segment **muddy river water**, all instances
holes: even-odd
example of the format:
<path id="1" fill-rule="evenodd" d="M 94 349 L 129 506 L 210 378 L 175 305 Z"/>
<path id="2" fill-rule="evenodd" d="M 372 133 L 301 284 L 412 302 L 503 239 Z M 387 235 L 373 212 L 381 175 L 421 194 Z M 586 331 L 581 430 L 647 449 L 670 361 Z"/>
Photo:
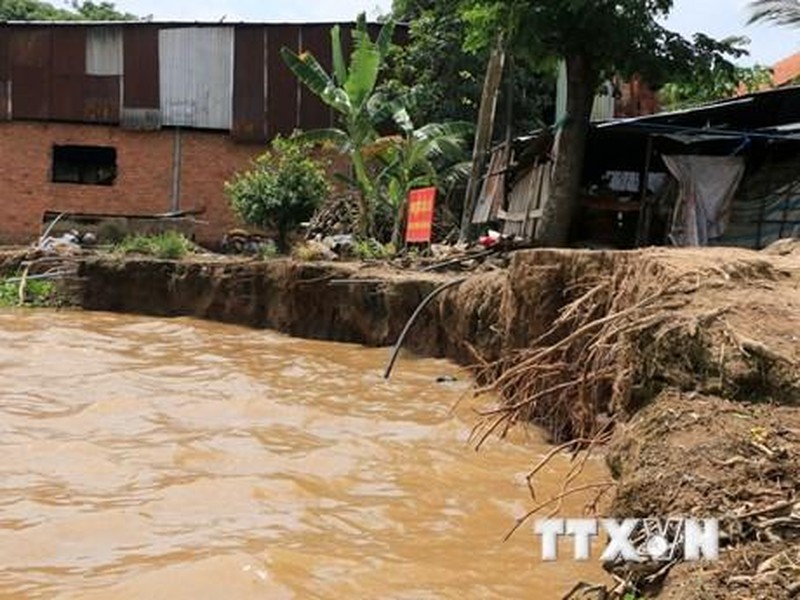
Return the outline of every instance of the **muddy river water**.
<path id="1" fill-rule="evenodd" d="M 532 433 L 490 443 L 477 454 L 466 442 L 476 417 L 467 402 L 454 406 L 469 387 L 464 374 L 449 362 L 403 358 L 388 385 L 379 376 L 388 351 L 292 339 L 273 333 L 187 319 L 163 320 L 100 313 L 0 312 L 0 598 L 145 599 L 381 599 L 560 598 L 576 580 L 602 577 L 597 563 L 541 563 L 532 528 L 524 528 L 504 544 L 502 537 L 529 505 L 523 475 L 549 448 Z M 542 493 L 559 488 L 558 469 L 543 483 Z M 458 383 L 436 383 L 441 375 L 457 376 Z M 581 510 L 577 501 L 564 509 Z"/>

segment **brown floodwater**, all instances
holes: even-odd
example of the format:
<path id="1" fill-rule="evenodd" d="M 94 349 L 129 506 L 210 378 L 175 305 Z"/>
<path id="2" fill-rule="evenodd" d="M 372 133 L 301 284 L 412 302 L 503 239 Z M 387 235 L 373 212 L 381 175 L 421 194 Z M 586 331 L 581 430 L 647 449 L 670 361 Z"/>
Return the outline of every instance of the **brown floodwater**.
<path id="1" fill-rule="evenodd" d="M 293 339 L 273 333 L 187 319 L 164 320 L 100 313 L 0 312 L 0 598 L 141 599 L 378 599 L 559 598 L 579 579 L 603 579 L 598 563 L 541 563 L 533 530 L 526 526 L 507 542 L 501 540 L 516 518 L 530 507 L 523 475 L 549 448 L 532 433 L 490 443 L 477 454 L 466 442 L 476 417 L 467 402 L 452 410 L 469 386 L 463 373 L 447 361 L 402 358 L 390 383 L 380 379 L 388 351 Z M 541 494 L 556 490 L 568 464 L 565 458 L 543 483 Z M 599 462 L 589 464 L 589 475 L 604 476 Z M 436 383 L 440 375 L 458 376 L 458 383 Z M 563 508 L 577 513 L 582 506 L 577 500 Z"/>

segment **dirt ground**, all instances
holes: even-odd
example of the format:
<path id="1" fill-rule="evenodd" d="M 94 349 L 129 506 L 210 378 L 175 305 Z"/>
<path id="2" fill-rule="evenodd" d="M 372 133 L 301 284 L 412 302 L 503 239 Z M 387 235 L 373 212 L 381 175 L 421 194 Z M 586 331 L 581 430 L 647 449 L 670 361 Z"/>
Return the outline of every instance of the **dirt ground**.
<path id="1" fill-rule="evenodd" d="M 800 407 L 736 402 L 689 393 L 685 394 L 671 392 L 661 396 L 618 432 L 608 454 L 608 462 L 619 485 L 611 511 L 614 516 L 677 515 L 721 519 L 721 562 L 677 565 L 664 579 L 648 586 L 650 592 L 661 591 L 660 598 L 688 600 L 742 598 L 773 600 L 796 597 L 800 590 Z"/>

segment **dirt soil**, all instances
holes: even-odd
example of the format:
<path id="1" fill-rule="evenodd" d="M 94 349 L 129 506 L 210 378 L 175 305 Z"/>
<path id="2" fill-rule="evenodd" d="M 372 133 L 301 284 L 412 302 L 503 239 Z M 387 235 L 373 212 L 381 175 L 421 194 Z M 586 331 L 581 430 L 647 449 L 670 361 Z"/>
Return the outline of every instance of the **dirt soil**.
<path id="1" fill-rule="evenodd" d="M 674 600 L 740 598 L 772 600 L 797 597 L 800 592 L 800 407 L 736 402 L 701 395 L 670 392 L 662 395 L 618 431 L 608 455 L 608 463 L 619 484 L 611 512 L 618 518 L 675 515 L 721 519 L 722 559 L 719 563 L 680 564 L 671 570 L 664 581 L 660 597 Z M 662 583 L 658 580 L 649 590 L 657 591 Z M 623 568 L 615 570 L 624 576 Z"/>

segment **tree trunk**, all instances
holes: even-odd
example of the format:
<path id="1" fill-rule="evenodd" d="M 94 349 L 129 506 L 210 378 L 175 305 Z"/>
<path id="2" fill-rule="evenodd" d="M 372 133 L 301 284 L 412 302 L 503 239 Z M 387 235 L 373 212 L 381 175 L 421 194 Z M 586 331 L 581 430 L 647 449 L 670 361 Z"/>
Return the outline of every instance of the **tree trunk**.
<path id="1" fill-rule="evenodd" d="M 399 252 L 404 245 L 404 234 L 406 230 L 406 225 L 408 209 L 408 202 L 407 198 L 402 198 L 400 201 L 395 220 L 392 236 L 392 243 L 396 251 Z"/>
<path id="2" fill-rule="evenodd" d="M 557 134 L 554 152 L 554 163 L 549 197 L 543 208 L 543 215 L 536 234 L 537 241 L 546 246 L 564 246 L 568 243 L 571 225 L 578 207 L 588 132 L 598 75 L 582 54 L 566 57 L 567 69 L 567 112 L 562 129 Z"/>

